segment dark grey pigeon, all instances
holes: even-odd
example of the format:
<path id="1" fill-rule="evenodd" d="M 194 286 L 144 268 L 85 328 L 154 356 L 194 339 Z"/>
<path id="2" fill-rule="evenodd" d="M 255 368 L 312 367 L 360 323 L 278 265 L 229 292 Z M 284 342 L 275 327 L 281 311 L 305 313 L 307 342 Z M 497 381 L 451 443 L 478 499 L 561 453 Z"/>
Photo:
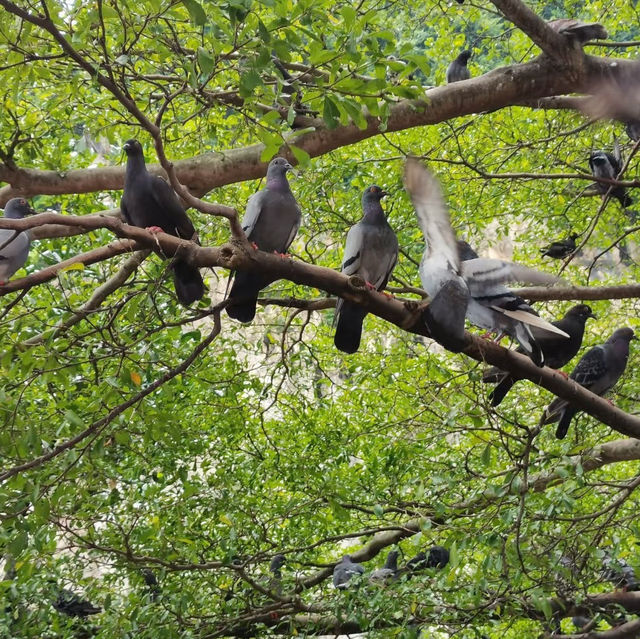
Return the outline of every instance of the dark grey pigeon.
<path id="1" fill-rule="evenodd" d="M 463 240 L 457 240 L 457 244 L 459 257 L 460 261 L 466 261 L 479 258 L 479 256 L 469 243 Z"/>
<path id="2" fill-rule="evenodd" d="M 272 559 L 270 563 L 269 570 L 272 576 L 269 580 L 268 585 L 270 590 L 280 594 L 282 590 L 282 567 L 286 564 L 286 559 L 284 555 L 278 552 Z"/>
<path id="3" fill-rule="evenodd" d="M 640 121 L 636 120 L 633 120 L 626 123 L 625 129 L 629 137 L 632 141 L 637 142 L 640 138 Z"/>
<path id="4" fill-rule="evenodd" d="M 434 546 L 429 549 L 426 565 L 427 568 L 434 568 L 443 569 L 449 562 L 450 558 L 450 554 L 448 550 L 441 546 Z"/>
<path id="5" fill-rule="evenodd" d="M 146 568 L 141 570 L 141 574 L 148 589 L 152 601 L 156 601 L 161 593 L 161 589 L 157 579 L 153 571 Z"/>
<path id="6" fill-rule="evenodd" d="M 463 50 L 449 65 L 446 72 L 446 82 L 451 83 L 466 80 L 470 78 L 470 72 L 467 67 L 467 63 L 473 53 L 469 50 Z"/>
<path id="7" fill-rule="evenodd" d="M 602 150 L 597 150 L 591 153 L 589 160 L 589 164 L 593 177 L 616 180 L 622 169 L 622 163 L 621 158 Z M 618 200 L 623 208 L 630 206 L 634 200 L 627 194 L 625 186 L 616 186 L 612 188 L 610 195 Z M 605 183 L 597 182 L 595 185 L 596 190 L 603 195 L 610 191 L 611 185 Z"/>
<path id="8" fill-rule="evenodd" d="M 0 286 L 5 284 L 17 270 L 18 270 L 26 263 L 30 249 L 31 235 L 30 231 L 19 232 L 9 229 L 0 229 Z M 26 216 L 37 213 L 31 207 L 25 198 L 12 198 L 6 204 L 4 210 L 4 217 L 10 219 L 21 219 Z"/>
<path id="9" fill-rule="evenodd" d="M 598 23 L 587 23 L 574 19 L 561 18 L 547 22 L 550 27 L 562 35 L 576 39 L 582 44 L 591 40 L 606 39 L 608 34 L 604 26 Z"/>
<path id="10" fill-rule="evenodd" d="M 293 168 L 286 159 L 279 157 L 272 160 L 268 166 L 265 188 L 251 196 L 248 201 L 242 225 L 249 241 L 262 251 L 269 252 L 285 253 L 295 237 L 301 222 L 301 210 L 289 186 L 286 173 Z M 229 302 L 225 310 L 230 317 L 244 323 L 251 322 L 255 316 L 258 293 L 273 281 L 272 277 L 256 273 L 236 272 L 234 282 L 228 297 Z"/>
<path id="11" fill-rule="evenodd" d="M 546 247 L 540 250 L 542 257 L 547 256 L 556 259 L 564 259 L 573 253 L 576 249 L 576 240 L 579 236 L 579 234 L 572 233 L 566 239 L 554 241 Z"/>
<path id="12" fill-rule="evenodd" d="M 393 550 L 388 553 L 384 566 L 372 572 L 369 577 L 370 582 L 384 583 L 392 579 L 398 573 L 397 561 L 399 554 L 398 550 Z"/>
<path id="13" fill-rule="evenodd" d="M 640 590 L 640 582 L 636 576 L 633 568 L 625 561 L 614 557 L 606 550 L 603 560 L 603 564 L 602 576 L 608 581 L 613 584 L 615 588 L 619 588 L 625 591 L 636 591 Z"/>
<path id="14" fill-rule="evenodd" d="M 561 320 L 551 323 L 569 336 L 568 340 L 561 336 L 532 329 L 536 341 L 542 350 L 545 363 L 549 367 L 557 369 L 561 368 L 571 361 L 579 351 L 583 339 L 586 321 L 590 318 L 596 318 L 589 305 L 579 304 L 570 309 Z M 489 396 L 492 406 L 498 406 L 513 386 L 520 379 L 493 366 L 483 374 L 483 383 L 499 383 Z M 523 353 L 523 349 L 519 346 L 516 352 Z"/>
<path id="15" fill-rule="evenodd" d="M 582 357 L 571 374 L 570 379 L 575 381 L 585 388 L 598 395 L 602 396 L 611 390 L 625 370 L 629 354 L 630 341 L 637 339 L 632 328 L 620 328 L 602 345 L 595 346 Z M 541 419 L 541 424 L 547 424 L 559 421 L 556 433 L 557 439 L 563 439 L 566 435 L 572 418 L 579 411 L 564 399 L 556 398 L 547 407 Z"/>
<path id="16" fill-rule="evenodd" d="M 353 562 L 351 559 L 351 555 L 345 555 L 339 563 L 335 567 L 333 573 L 333 584 L 335 588 L 342 589 L 348 588 L 349 581 L 356 575 L 360 575 L 364 574 L 365 570 L 361 564 Z"/>
<path id="17" fill-rule="evenodd" d="M 398 253 L 398 243 L 396 235 L 388 222 L 379 201 L 388 194 L 379 187 L 374 185 L 365 190 L 362 197 L 363 218 L 348 231 L 342 267 L 342 273 L 349 276 L 358 274 L 375 290 L 382 291 L 386 285 L 397 261 Z M 350 354 L 357 351 L 360 344 L 363 320 L 368 312 L 360 305 L 341 299 L 336 303 L 337 326 L 333 344 L 340 350 Z"/>
<path id="18" fill-rule="evenodd" d="M 461 261 L 457 242 L 450 222 L 448 210 L 438 180 L 415 159 L 408 159 L 405 168 L 405 183 L 412 200 L 426 244 L 419 271 L 422 284 L 430 299 L 424 317 L 431 336 L 449 350 L 460 351 L 465 347 L 464 326 L 465 317 L 473 324 L 490 331 L 507 334 L 516 339 L 533 361 L 540 367 L 543 363 L 542 351 L 533 338 L 532 327 L 567 337 L 561 330 L 539 317 L 534 309 L 504 286 L 505 282 L 516 281 L 529 284 L 551 284 L 559 279 L 521 265 L 494 259 L 480 258 Z"/>
<path id="19" fill-rule="evenodd" d="M 58 594 L 53 606 L 57 611 L 68 616 L 83 618 L 101 612 L 101 608 L 92 604 L 78 595 L 71 591 L 66 589 L 61 589 Z"/>
<path id="20" fill-rule="evenodd" d="M 576 615 L 572 617 L 572 622 L 575 627 L 579 630 L 587 626 L 592 620 L 585 616 L 580 615 Z"/>
<path id="21" fill-rule="evenodd" d="M 142 146 L 137 140 L 131 139 L 124 144 L 123 148 L 127 155 L 127 160 L 124 189 L 121 201 L 121 211 L 125 220 L 129 224 L 156 232 L 161 231 L 177 237 L 189 240 L 197 239 L 195 229 L 172 187 L 162 178 L 150 174 L 146 168 Z M 182 260 L 174 260 L 171 266 L 177 298 L 182 305 L 187 306 L 202 298 L 205 292 L 205 287 L 198 268 Z"/>

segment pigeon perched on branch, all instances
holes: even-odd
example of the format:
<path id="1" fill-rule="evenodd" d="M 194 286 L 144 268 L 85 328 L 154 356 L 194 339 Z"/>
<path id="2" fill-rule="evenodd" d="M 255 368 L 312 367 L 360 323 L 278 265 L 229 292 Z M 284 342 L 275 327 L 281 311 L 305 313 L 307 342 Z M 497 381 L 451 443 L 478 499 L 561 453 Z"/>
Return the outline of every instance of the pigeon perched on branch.
<path id="1" fill-rule="evenodd" d="M 416 160 L 408 159 L 405 169 L 405 183 L 412 200 L 427 245 L 419 268 L 422 285 L 431 300 L 425 311 L 424 316 L 432 337 L 450 350 L 459 351 L 465 347 L 464 324 L 465 317 L 473 324 L 490 331 L 507 334 L 514 338 L 537 365 L 543 366 L 543 355 L 532 334 L 532 327 L 567 337 L 566 333 L 539 317 L 529 305 L 503 285 L 507 282 L 520 282 L 528 284 L 550 284 L 558 281 L 557 277 L 542 273 L 521 265 L 500 260 L 479 258 L 461 261 L 457 242 L 451 226 L 447 208 L 438 180 Z"/>
<path id="2" fill-rule="evenodd" d="M 68 616 L 82 618 L 99 613 L 102 609 L 92 604 L 75 593 L 67 589 L 61 589 L 58 594 L 53 606 L 57 611 Z"/>
<path id="3" fill-rule="evenodd" d="M 608 33 L 604 26 L 598 23 L 588 23 L 573 19 L 562 18 L 547 22 L 548 26 L 560 34 L 576 39 L 582 44 L 592 40 L 608 39 Z"/>
<path id="4" fill-rule="evenodd" d="M 388 553 L 385 563 L 383 567 L 375 570 L 370 574 L 369 579 L 370 582 L 384 583 L 392 579 L 398 573 L 397 561 L 399 554 L 398 550 L 393 550 Z"/>
<path id="5" fill-rule="evenodd" d="M 551 323 L 568 335 L 569 339 L 533 328 L 532 329 L 533 334 L 543 353 L 545 364 L 551 368 L 560 369 L 575 357 L 581 346 L 584 334 L 586 321 L 590 318 L 597 319 L 588 305 L 578 304 L 570 309 L 561 320 Z M 498 406 L 519 378 L 514 376 L 495 367 L 493 367 L 483 374 L 483 383 L 499 383 L 489 396 L 492 406 Z M 519 347 L 516 352 L 523 353 L 523 349 Z"/>
<path id="6" fill-rule="evenodd" d="M 350 580 L 355 576 L 364 574 L 365 570 L 361 564 L 353 562 L 351 559 L 351 555 L 345 555 L 339 563 L 335 567 L 333 573 L 333 584 L 336 589 L 345 589 L 349 587 Z"/>
<path id="7" fill-rule="evenodd" d="M 464 50 L 450 63 L 446 71 L 446 82 L 451 83 L 466 80 L 470 78 L 470 72 L 467 66 L 468 61 L 473 53 L 469 50 Z"/>
<path id="8" fill-rule="evenodd" d="M 622 161 L 619 153 L 613 154 L 601 150 L 597 150 L 591 153 L 589 160 L 589 166 L 594 177 L 613 180 L 617 180 L 622 168 Z M 605 196 L 611 187 L 610 195 L 618 200 L 623 208 L 630 206 L 633 202 L 632 198 L 628 195 L 624 186 L 614 186 L 601 182 L 595 182 L 596 191 Z"/>
<path id="9" fill-rule="evenodd" d="M 285 253 L 295 237 L 301 222 L 301 210 L 290 188 L 286 175 L 293 168 L 285 158 L 277 157 L 270 162 L 267 172 L 265 188 L 251 196 L 248 201 L 242 226 L 248 240 L 258 249 L 267 252 Z M 230 317 L 244 323 L 251 322 L 255 316 L 258 293 L 274 280 L 271 276 L 250 272 L 238 271 L 235 275 L 234 282 L 228 297 L 229 302 L 225 310 Z"/>
<path id="10" fill-rule="evenodd" d="M 603 559 L 603 567 L 602 574 L 603 578 L 613 584 L 615 588 L 619 588 L 625 591 L 636 591 L 640 590 L 640 580 L 635 576 L 635 571 L 627 562 L 622 559 L 613 557 L 608 551 L 605 551 L 605 555 Z"/>
<path id="11" fill-rule="evenodd" d="M 30 230 L 19 232 L 9 229 L 0 229 L 0 286 L 5 284 L 17 270 L 18 270 L 26 263 L 30 249 L 31 235 Z M 8 219 L 19 219 L 36 213 L 25 198 L 12 198 L 6 204 L 4 210 L 4 217 Z"/>
<path id="12" fill-rule="evenodd" d="M 566 239 L 554 241 L 546 247 L 539 250 L 542 256 L 542 257 L 547 256 L 556 259 L 564 259 L 573 253 L 576 249 L 576 240 L 579 236 L 579 234 L 572 233 Z"/>
<path id="13" fill-rule="evenodd" d="M 342 267 L 342 273 L 349 276 L 357 274 L 374 290 L 381 291 L 385 288 L 397 261 L 398 253 L 398 243 L 396 235 L 388 222 L 379 201 L 388 194 L 378 186 L 372 185 L 365 190 L 362 197 L 363 218 L 348 231 Z M 363 321 L 367 312 L 361 305 L 339 298 L 336 307 L 337 325 L 334 340 L 335 346 L 340 350 L 347 353 L 355 353 L 360 345 Z"/>
<path id="14" fill-rule="evenodd" d="M 197 240 L 196 231 L 172 187 L 163 179 L 147 172 L 142 146 L 137 140 L 131 139 L 124 144 L 123 148 L 127 155 L 127 160 L 124 189 L 121 201 L 121 211 L 125 220 L 129 224 L 147 229 L 153 232 L 164 232 L 170 235 L 189 240 Z M 174 284 L 178 300 L 185 307 L 204 297 L 205 287 L 198 267 L 180 259 L 175 259 L 172 264 Z"/>
<path id="15" fill-rule="evenodd" d="M 630 341 L 637 339 L 632 329 L 624 327 L 616 330 L 613 334 L 604 344 L 593 347 L 582 357 L 569 377 L 593 393 L 602 396 L 612 389 L 625 370 L 629 354 Z M 566 435 L 572 418 L 579 410 L 564 399 L 556 398 L 547 407 L 541 419 L 541 424 L 547 424 L 559 421 L 556 434 L 557 439 L 563 439 Z"/>

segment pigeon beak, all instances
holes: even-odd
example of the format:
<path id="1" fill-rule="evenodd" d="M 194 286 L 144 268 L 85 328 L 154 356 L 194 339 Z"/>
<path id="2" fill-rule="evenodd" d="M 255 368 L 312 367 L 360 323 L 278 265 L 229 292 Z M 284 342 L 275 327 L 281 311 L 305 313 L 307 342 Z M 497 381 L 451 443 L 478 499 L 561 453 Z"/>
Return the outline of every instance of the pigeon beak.
<path id="1" fill-rule="evenodd" d="M 291 173 L 294 177 L 298 178 L 300 174 L 299 170 L 298 170 L 291 165 L 292 164 L 287 163 L 285 166 L 286 171 Z"/>
<path id="2" fill-rule="evenodd" d="M 596 320 L 599 318 L 592 312 L 591 312 L 586 316 L 589 318 L 594 318 L 592 319 Z"/>
<path id="3" fill-rule="evenodd" d="M 124 144 L 122 148 L 123 151 L 128 152 L 130 149 L 131 151 L 131 146 L 128 142 Z"/>
<path id="4" fill-rule="evenodd" d="M 381 199 L 389 195 L 389 193 L 383 190 L 380 193 L 380 197 Z"/>

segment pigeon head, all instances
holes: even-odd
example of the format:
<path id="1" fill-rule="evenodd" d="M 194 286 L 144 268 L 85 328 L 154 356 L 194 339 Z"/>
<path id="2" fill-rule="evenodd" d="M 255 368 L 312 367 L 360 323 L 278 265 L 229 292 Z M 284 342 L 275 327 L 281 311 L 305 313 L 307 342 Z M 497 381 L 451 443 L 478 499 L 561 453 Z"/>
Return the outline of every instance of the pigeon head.
<path id="1" fill-rule="evenodd" d="M 594 165 L 599 166 L 604 165 L 609 163 L 609 160 L 607 156 L 604 151 L 593 151 L 590 156 L 590 163 Z"/>
<path id="2" fill-rule="evenodd" d="M 379 203 L 381 199 L 388 195 L 388 193 L 376 185 L 372 185 L 365 189 L 363 193 L 362 200 L 362 206 L 366 209 L 368 203 Z"/>
<path id="3" fill-rule="evenodd" d="M 570 237 L 570 239 L 574 241 L 578 239 L 580 236 L 580 234 L 578 233 L 571 233 L 569 237 Z"/>
<path id="4" fill-rule="evenodd" d="M 27 200 L 23 198 L 12 198 L 6 203 L 4 210 L 4 217 L 11 219 L 21 219 L 26 216 L 34 214 L 37 212 L 32 209 Z"/>
<path id="5" fill-rule="evenodd" d="M 275 572 L 280 570 L 280 569 L 286 562 L 285 556 L 279 552 L 272 558 L 269 569 L 271 572 Z"/>
<path id="6" fill-rule="evenodd" d="M 629 344 L 631 340 L 636 340 L 638 339 L 631 328 L 625 327 L 616 330 L 613 334 L 607 341 L 607 343 L 612 344 L 621 343 L 625 343 Z"/>
<path id="7" fill-rule="evenodd" d="M 267 187 L 272 189 L 289 190 L 289 185 L 286 177 L 286 173 L 293 170 L 293 166 L 284 158 L 280 157 L 276 157 L 269 163 L 266 176 Z"/>
<path id="8" fill-rule="evenodd" d="M 566 313 L 570 316 L 576 317 L 584 322 L 590 318 L 597 319 L 597 316 L 593 314 L 592 309 L 588 305 L 584 304 L 578 304 L 573 307 Z"/>
<path id="9" fill-rule="evenodd" d="M 469 50 L 464 50 L 458 55 L 457 60 L 462 63 L 466 64 L 470 58 L 472 54 L 473 53 Z"/>
<path id="10" fill-rule="evenodd" d="M 128 156 L 137 155 L 143 155 L 143 151 L 142 146 L 139 141 L 134 139 L 130 139 L 125 142 L 122 148 Z"/>

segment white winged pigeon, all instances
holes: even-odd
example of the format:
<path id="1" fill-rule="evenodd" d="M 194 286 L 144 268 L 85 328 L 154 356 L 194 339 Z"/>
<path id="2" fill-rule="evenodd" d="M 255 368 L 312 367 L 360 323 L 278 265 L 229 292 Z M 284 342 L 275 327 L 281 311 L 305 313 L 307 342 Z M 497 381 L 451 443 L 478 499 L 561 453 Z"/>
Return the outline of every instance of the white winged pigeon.
<path id="1" fill-rule="evenodd" d="M 412 200 L 425 240 L 426 246 L 419 269 L 422 285 L 431 299 L 424 316 L 432 337 L 451 351 L 461 351 L 464 347 L 464 323 L 465 317 L 473 324 L 490 331 L 505 333 L 517 340 L 524 350 L 538 366 L 543 366 L 543 355 L 532 334 L 532 327 L 569 337 L 559 329 L 539 317 L 531 307 L 504 286 L 504 282 L 515 281 L 530 284 L 551 284 L 559 279 L 521 265 L 494 259 L 480 258 L 461 261 L 457 242 L 450 222 L 448 210 L 438 180 L 416 160 L 408 159 L 405 169 L 405 183 Z"/>
<path id="2" fill-rule="evenodd" d="M 127 155 L 127 160 L 124 189 L 121 201 L 121 213 L 128 224 L 148 229 L 153 232 L 161 231 L 177 237 L 189 240 L 197 239 L 196 231 L 172 187 L 163 179 L 149 173 L 146 167 L 142 146 L 137 140 L 131 139 L 124 144 L 123 148 Z M 198 267 L 177 258 L 171 266 L 177 298 L 182 305 L 187 306 L 204 297 L 205 287 Z"/>
<path id="3" fill-rule="evenodd" d="M 357 274 L 362 277 L 369 286 L 378 291 L 383 291 L 397 262 L 398 252 L 398 243 L 396 235 L 388 222 L 379 201 L 388 194 L 374 184 L 365 190 L 362 197 L 363 218 L 348 231 L 342 267 L 342 273 L 349 276 Z M 339 298 L 336 307 L 337 326 L 334 340 L 335 346 L 340 350 L 347 353 L 355 353 L 360 345 L 363 321 L 368 311 L 357 304 Z"/>
<path id="4" fill-rule="evenodd" d="M 390 581 L 398 573 L 397 560 L 400 553 L 396 550 L 391 550 L 388 554 L 385 563 L 383 567 L 375 570 L 369 575 L 369 581 L 375 583 L 384 583 Z"/>
<path id="5" fill-rule="evenodd" d="M 637 339 L 632 329 L 624 327 L 616 330 L 613 334 L 604 344 L 593 347 L 581 358 L 571 374 L 570 378 L 593 393 L 602 396 L 612 389 L 625 370 L 629 354 L 630 341 Z M 556 434 L 557 439 L 563 439 L 566 435 L 572 418 L 579 410 L 563 399 L 557 397 L 547 407 L 541 419 L 541 424 L 547 424 L 559 421 Z"/>
<path id="6" fill-rule="evenodd" d="M 249 241 L 258 249 L 267 252 L 285 253 L 295 237 L 301 223 L 301 210 L 290 188 L 286 173 L 293 168 L 285 158 L 277 157 L 270 162 L 267 172 L 265 188 L 251 196 L 248 201 L 242 226 Z M 234 282 L 228 297 L 229 302 L 225 310 L 230 317 L 244 323 L 251 322 L 255 316 L 258 293 L 273 281 L 272 277 L 260 274 L 240 271 L 235 274 Z"/>
<path id="7" fill-rule="evenodd" d="M 597 150 L 592 152 L 589 158 L 589 166 L 594 177 L 607 179 L 616 180 L 622 169 L 622 160 L 618 156 L 601 150 Z M 632 198 L 628 195 L 624 186 L 616 186 L 611 189 L 610 195 L 618 200 L 623 208 L 630 206 L 633 202 Z M 595 185 L 596 190 L 603 195 L 610 191 L 611 185 L 601 182 L 596 182 Z"/>

